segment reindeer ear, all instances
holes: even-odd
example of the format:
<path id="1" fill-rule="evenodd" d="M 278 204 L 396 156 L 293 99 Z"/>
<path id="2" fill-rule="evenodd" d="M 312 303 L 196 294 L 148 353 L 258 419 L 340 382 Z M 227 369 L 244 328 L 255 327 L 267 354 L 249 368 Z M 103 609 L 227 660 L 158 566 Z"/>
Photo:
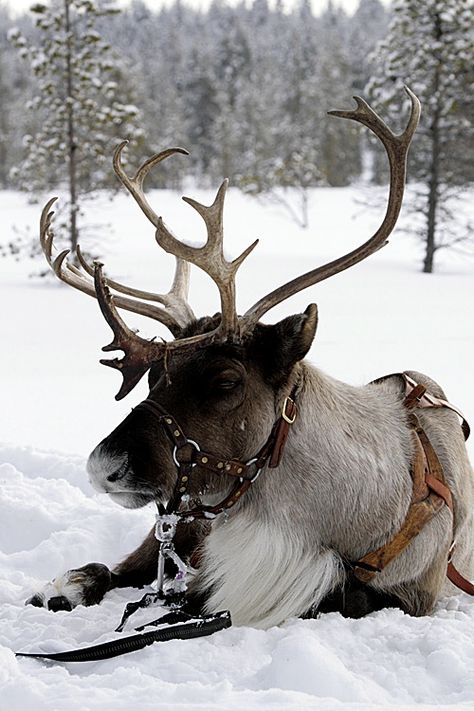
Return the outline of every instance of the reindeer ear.
<path id="1" fill-rule="evenodd" d="M 316 331 L 318 319 L 318 313 L 316 304 L 310 304 L 304 313 L 293 315 L 284 319 L 276 324 L 270 326 L 259 324 L 255 332 L 254 344 L 257 358 L 260 362 L 264 372 L 271 382 L 278 382 L 285 379 L 296 363 L 304 358 L 311 347 Z"/>

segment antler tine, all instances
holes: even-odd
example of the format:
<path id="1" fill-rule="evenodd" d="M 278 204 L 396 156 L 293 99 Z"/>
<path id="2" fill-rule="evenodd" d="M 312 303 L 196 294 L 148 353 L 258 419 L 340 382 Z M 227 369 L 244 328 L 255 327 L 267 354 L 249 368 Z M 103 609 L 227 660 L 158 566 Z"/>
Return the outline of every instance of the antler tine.
<path id="1" fill-rule="evenodd" d="M 217 285 L 220 294 L 221 306 L 221 323 L 219 327 L 219 334 L 225 337 L 237 337 L 239 333 L 239 322 L 236 310 L 235 289 L 235 276 L 238 269 L 244 260 L 258 243 L 258 239 L 252 244 L 238 257 L 230 262 L 225 259 L 223 249 L 223 214 L 224 202 L 228 184 L 227 178 L 221 185 L 211 206 L 206 206 L 193 199 L 184 196 L 183 200 L 197 211 L 204 221 L 207 229 L 207 242 L 201 247 L 193 247 L 178 240 L 168 229 L 161 218 L 158 223 L 156 237 L 158 243 L 165 251 L 199 267 L 209 275 Z"/>
<path id="2" fill-rule="evenodd" d="M 381 225 L 369 240 L 349 253 L 296 278 L 262 298 L 242 316 L 241 333 L 250 332 L 263 315 L 269 310 L 287 298 L 310 286 L 326 279 L 356 264 L 371 255 L 385 245 L 390 234 L 394 228 L 401 208 L 405 185 L 407 153 L 414 133 L 418 125 L 421 109 L 419 100 L 411 90 L 405 86 L 405 90 L 411 100 L 411 111 L 409 120 L 405 129 L 400 135 L 395 135 L 385 123 L 361 97 L 354 97 L 357 104 L 356 109 L 351 111 L 330 111 L 331 115 L 356 121 L 366 126 L 380 139 L 386 150 L 390 167 L 390 191 L 385 215 Z"/>
<path id="3" fill-rule="evenodd" d="M 94 283 L 98 301 L 102 314 L 112 330 L 114 335 L 112 342 L 101 349 L 105 352 L 116 350 L 122 350 L 125 354 L 122 359 L 115 358 L 111 360 L 105 359 L 99 360 L 102 364 L 117 369 L 122 373 L 123 379 L 122 385 L 116 396 L 117 401 L 127 395 L 139 381 L 149 368 L 152 362 L 161 359 L 163 354 L 164 344 L 155 343 L 142 338 L 128 327 L 120 316 L 113 302 L 113 298 L 107 284 L 102 271 L 103 265 L 99 262 L 94 262 Z"/>
<path id="4" fill-rule="evenodd" d="M 51 224 L 54 213 L 50 209 L 57 198 L 55 197 L 48 201 L 42 211 L 40 221 L 40 243 L 47 262 L 58 278 L 65 283 L 92 297 L 97 298 L 94 282 L 86 277 L 78 268 L 67 262 L 67 257 L 71 251 L 66 249 L 53 258 L 52 253 L 54 241 L 54 235 Z M 115 300 L 118 307 L 158 321 L 167 327 L 174 336 L 179 335 L 181 328 L 194 319 L 194 315 L 188 305 L 179 298 L 173 289 L 162 299 L 168 301 L 165 305 L 169 306 L 169 311 L 154 305 L 121 296 L 116 296 Z M 118 290 L 126 294 L 140 298 L 146 298 L 148 293 L 128 288 L 115 282 L 110 283 L 120 286 Z M 87 263 L 79 248 L 78 258 L 81 265 L 89 275 L 94 276 L 94 271 Z M 182 273 L 182 266 L 178 272 Z"/>
<path id="5" fill-rule="evenodd" d="M 54 197 L 47 202 L 42 211 L 40 219 L 40 243 L 44 254 L 49 265 L 52 266 L 53 259 L 52 258 L 52 248 L 54 237 L 51 226 L 51 221 L 54 213 L 51 208 L 58 198 Z"/>
<path id="6" fill-rule="evenodd" d="M 132 178 L 127 175 L 122 164 L 121 158 L 124 147 L 128 144 L 128 139 L 120 143 L 116 148 L 113 155 L 113 164 L 114 170 L 118 178 L 122 182 L 132 195 L 144 213 L 156 228 L 160 219 L 148 202 L 143 191 L 143 182 L 146 176 L 153 167 L 172 155 L 177 154 L 189 155 L 189 152 L 185 149 L 177 147 L 167 149 L 150 157 L 140 166 Z"/>
<path id="7" fill-rule="evenodd" d="M 54 197 L 47 202 L 42 211 L 40 219 L 40 243 L 45 257 L 49 265 L 58 278 L 63 281 L 91 296 L 95 296 L 95 290 L 93 284 L 88 282 L 82 275 L 72 274 L 68 274 L 63 267 L 70 250 L 66 249 L 61 252 L 54 258 L 52 253 L 54 240 L 54 233 L 52 229 L 52 218 L 55 211 L 51 211 L 51 207 L 58 198 Z"/>
<path id="8" fill-rule="evenodd" d="M 177 262 L 173 281 L 171 289 L 167 294 L 158 294 L 130 287 L 107 277 L 107 282 L 108 286 L 118 292 L 140 299 L 157 302 L 162 304 L 168 308 L 180 327 L 183 327 L 195 319 L 195 315 L 187 301 L 189 286 L 189 265 L 176 259 Z M 76 254 L 79 262 L 83 270 L 93 278 L 95 275 L 95 268 L 87 262 L 82 253 L 79 244 L 76 249 Z M 82 276 L 80 270 L 71 263 L 66 266 L 77 275 Z"/>
<path id="9" fill-rule="evenodd" d="M 190 267 L 189 263 L 179 258 L 176 258 L 176 266 L 175 275 L 170 292 L 177 297 L 186 300 L 188 299 L 189 291 L 189 287 Z"/>

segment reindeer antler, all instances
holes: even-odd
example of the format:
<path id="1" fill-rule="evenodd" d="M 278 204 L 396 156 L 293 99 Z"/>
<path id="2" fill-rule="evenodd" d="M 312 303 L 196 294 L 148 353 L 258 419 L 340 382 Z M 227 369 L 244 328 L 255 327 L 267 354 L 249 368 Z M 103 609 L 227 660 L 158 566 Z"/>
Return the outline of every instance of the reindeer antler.
<path id="1" fill-rule="evenodd" d="M 244 314 L 241 325 L 241 334 L 251 332 L 262 316 L 276 305 L 302 290 L 328 278 L 356 264 L 371 255 L 385 245 L 388 237 L 394 228 L 401 208 L 405 185 L 407 153 L 414 133 L 418 125 L 421 109 L 419 100 L 409 88 L 404 88 L 411 101 L 411 114 L 406 128 L 401 135 L 396 135 L 364 100 L 358 96 L 354 97 L 357 104 L 356 109 L 351 111 L 329 111 L 331 115 L 356 121 L 368 127 L 381 141 L 386 149 L 390 166 L 390 192 L 385 216 L 381 225 L 371 238 L 362 245 L 349 253 L 298 277 L 273 291 L 261 299 Z"/>
<path id="2" fill-rule="evenodd" d="M 228 181 L 223 182 L 212 205 L 205 206 L 190 198 L 183 198 L 204 220 L 207 230 L 207 242 L 201 247 L 194 247 L 178 240 L 151 207 L 143 191 L 143 182 L 150 169 L 170 156 L 178 153 L 188 154 L 183 148 L 171 148 L 154 155 L 141 165 L 133 177 L 127 175 L 120 160 L 127 141 L 123 142 L 115 149 L 113 163 L 115 172 L 156 229 L 156 240 L 163 249 L 177 258 L 177 266 L 172 288 L 168 294 L 161 295 L 130 288 L 104 277 L 101 264 L 89 265 L 78 247 L 77 256 L 83 271 L 66 261 L 68 250 L 63 251 L 54 260 L 52 256 L 53 238 L 50 209 L 56 198 L 49 201 L 42 213 L 40 230 L 41 242 L 47 261 L 60 279 L 88 294 L 97 297 L 103 314 L 114 333 L 114 339 L 103 351 L 124 350 L 123 359 L 101 360 L 105 364 L 122 372 L 123 382 L 116 399 L 122 398 L 130 391 L 152 364 L 164 358 L 166 353 L 178 350 L 191 350 L 215 341 L 237 340 L 251 333 L 263 314 L 282 301 L 302 290 L 358 263 L 382 247 L 396 224 L 402 202 L 405 181 L 407 152 L 419 120 L 420 104 L 416 96 L 405 86 L 411 102 L 411 113 L 405 132 L 396 136 L 366 102 L 359 97 L 355 97 L 357 108 L 351 111 L 333 111 L 329 113 L 338 117 L 354 120 L 368 127 L 381 141 L 386 149 L 390 166 L 390 189 L 387 210 L 381 226 L 368 241 L 349 253 L 292 280 L 261 299 L 239 319 L 237 315 L 235 299 L 235 279 L 237 270 L 259 241 L 252 243 L 239 257 L 230 262 L 225 259 L 223 251 L 223 210 Z M 186 300 L 188 288 L 189 264 L 194 264 L 206 272 L 216 284 L 219 290 L 221 305 L 221 320 L 213 331 L 185 338 L 179 338 L 180 331 L 194 316 Z M 127 327 L 117 311 L 118 307 L 151 317 L 165 324 L 178 339 L 168 343 L 145 340 Z M 145 301 L 158 301 L 166 307 L 158 307 Z M 111 294 L 110 289 L 114 289 L 119 294 Z M 120 294 L 135 297 L 130 300 Z"/>
<path id="3" fill-rule="evenodd" d="M 176 337 L 188 323 L 196 319 L 187 301 L 187 296 L 189 284 L 189 264 L 179 261 L 176 266 L 175 275 L 171 289 L 167 294 L 161 295 L 132 288 L 115 281 L 108 280 L 109 286 L 119 292 L 142 300 L 129 299 L 122 296 L 115 295 L 115 303 L 119 307 L 140 315 L 149 317 L 165 325 Z M 64 250 L 53 258 L 54 233 L 51 224 L 54 213 L 50 208 L 58 198 L 54 197 L 48 201 L 42 211 L 40 221 L 40 241 L 43 252 L 49 265 L 60 280 L 90 296 L 97 298 L 96 290 L 94 284 L 94 268 L 88 264 L 78 246 L 76 252 L 78 260 L 85 273 L 66 260 L 71 250 Z M 163 304 L 166 308 L 158 307 L 143 301 L 155 301 Z M 87 278 L 88 274 L 92 279 Z"/>

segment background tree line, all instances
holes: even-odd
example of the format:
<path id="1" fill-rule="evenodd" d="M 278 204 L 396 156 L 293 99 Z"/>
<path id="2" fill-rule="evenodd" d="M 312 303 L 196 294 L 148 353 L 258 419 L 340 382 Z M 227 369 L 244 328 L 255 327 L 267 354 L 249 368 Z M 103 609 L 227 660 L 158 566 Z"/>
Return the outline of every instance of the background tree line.
<path id="1" fill-rule="evenodd" d="M 413 145 L 410 178 L 420 184 L 418 207 L 425 219 L 415 225 L 425 237 L 431 228 L 431 258 L 425 259 L 425 270 L 432 269 L 434 251 L 450 241 L 441 227 L 448 222 L 441 209 L 455 210 L 454 194 L 474 179 L 473 163 L 466 158 L 472 149 L 474 44 L 471 0 L 395 0 L 388 10 L 377 0 L 361 0 L 354 16 L 348 16 L 330 0 L 321 15 L 314 16 L 309 0 L 302 0 L 287 13 L 279 1 L 271 8 L 266 0 L 256 0 L 231 7 L 217 0 L 205 11 L 197 11 L 178 1 L 156 12 L 139 0 L 135 0 L 121 12 L 113 12 L 109 3 L 90 0 L 56 0 L 36 7 L 36 24 L 30 12 L 13 20 L 0 5 L 0 84 L 0 187 L 48 190 L 67 178 L 50 153 L 65 142 L 51 130 L 47 146 L 42 131 L 56 109 L 38 88 L 47 33 L 38 20 L 47 11 L 60 16 L 69 5 L 79 24 L 92 14 L 95 22 L 89 25 L 89 68 L 93 79 L 76 88 L 74 98 L 78 109 L 87 107 L 93 88 L 109 87 L 95 107 L 82 113 L 82 140 L 97 147 L 82 153 L 79 189 L 115 186 L 112 173 L 103 164 L 118 141 L 127 136 L 138 142 L 133 151 L 144 156 L 169 145 L 183 145 L 192 152 L 186 163 L 168 161 L 153 179 L 156 186 L 179 188 L 180 176 L 191 175 L 203 186 L 214 185 L 225 176 L 246 192 L 284 201 L 286 188 L 293 188 L 288 208 L 303 227 L 307 223 L 307 189 L 320 185 L 345 186 L 362 176 L 377 183 L 387 180 L 380 153 L 356 126 L 326 116 L 328 109 L 349 107 L 351 94 L 363 94 L 396 123 L 400 113 L 401 84 L 408 82 L 424 103 L 423 122 Z M 470 235 L 467 223 L 455 236 L 460 243 Z M 80 68 L 82 31 L 75 32 Z M 53 37 L 59 38 L 63 29 L 53 29 Z M 106 119 L 98 126 L 97 114 Z M 98 143 L 88 140 L 98 133 Z"/>

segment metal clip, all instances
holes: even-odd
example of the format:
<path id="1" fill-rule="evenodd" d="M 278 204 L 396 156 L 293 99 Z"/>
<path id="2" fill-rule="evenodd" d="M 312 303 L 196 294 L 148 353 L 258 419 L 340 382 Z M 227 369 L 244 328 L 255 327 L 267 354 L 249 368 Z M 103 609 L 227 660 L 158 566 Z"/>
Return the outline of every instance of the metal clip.
<path id="1" fill-rule="evenodd" d="M 165 558 L 173 558 L 174 548 L 173 540 L 179 518 L 174 514 L 156 514 L 155 537 L 160 543 L 160 547 L 158 557 L 156 588 L 158 593 L 163 593 L 164 574 Z"/>
<path id="2" fill-rule="evenodd" d="M 174 537 L 179 519 L 176 514 L 162 514 L 164 515 L 156 514 L 155 535 L 156 539 L 162 543 L 172 541 Z"/>

